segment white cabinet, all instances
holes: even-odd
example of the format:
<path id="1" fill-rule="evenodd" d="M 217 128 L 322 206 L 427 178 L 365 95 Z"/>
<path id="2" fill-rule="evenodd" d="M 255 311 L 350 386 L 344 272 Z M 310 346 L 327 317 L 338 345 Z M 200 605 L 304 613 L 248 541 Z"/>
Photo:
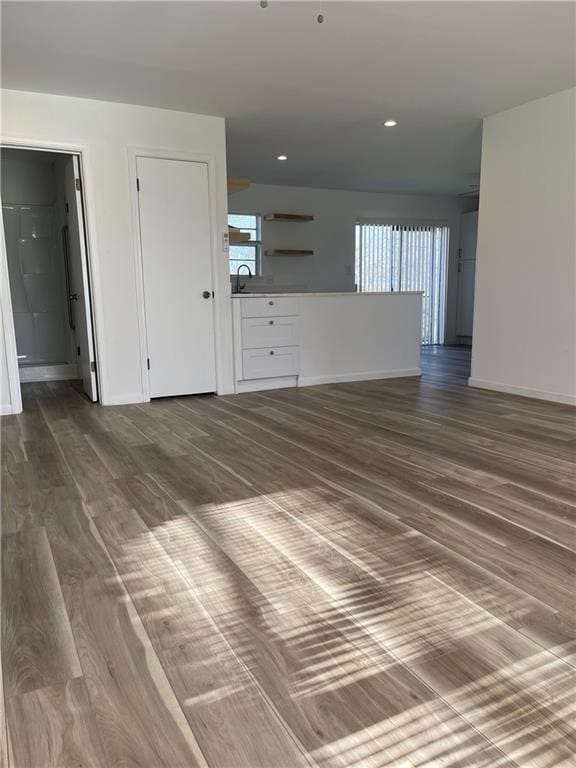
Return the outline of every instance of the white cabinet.
<path id="1" fill-rule="evenodd" d="M 296 385 L 300 369 L 299 298 L 287 296 L 267 297 L 244 297 L 234 300 L 237 390 L 267 388 Z"/>
<path id="2" fill-rule="evenodd" d="M 243 379 L 262 379 L 297 375 L 299 371 L 299 348 L 295 346 L 286 347 L 255 349 L 243 349 Z"/>
<path id="3" fill-rule="evenodd" d="M 240 299 L 242 317 L 266 317 L 298 315 L 299 311 L 298 299 L 290 297 L 265 297 L 261 298 L 246 298 Z"/>
<path id="4" fill-rule="evenodd" d="M 288 317 L 274 317 L 242 318 L 242 343 L 244 348 L 255 348 L 298 345 L 299 318 L 295 316 Z"/>
<path id="5" fill-rule="evenodd" d="M 341 293 L 313 293 L 251 296 L 238 294 L 232 298 L 233 311 L 235 388 L 236 393 L 341 382 L 421 375 L 420 362 L 422 295 L 418 292 L 398 292 L 386 294 L 345 292 Z"/>

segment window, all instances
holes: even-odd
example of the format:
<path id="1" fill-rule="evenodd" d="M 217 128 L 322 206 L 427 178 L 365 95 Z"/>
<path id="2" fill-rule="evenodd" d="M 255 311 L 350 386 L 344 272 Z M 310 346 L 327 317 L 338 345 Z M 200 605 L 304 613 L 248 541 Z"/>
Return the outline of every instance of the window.
<path id="1" fill-rule="evenodd" d="M 228 223 L 230 227 L 234 227 L 242 233 L 246 233 L 250 236 L 249 240 L 238 243 L 232 243 L 232 235 L 231 239 L 229 251 L 230 274 L 235 275 L 239 266 L 244 263 L 249 266 L 253 275 L 260 275 L 260 258 L 261 240 L 260 215 L 254 214 L 237 214 L 231 213 L 228 217 Z"/>
<path id="2" fill-rule="evenodd" d="M 447 260 L 448 256 L 449 227 L 433 224 L 400 224 L 377 222 L 364 222 L 356 224 L 356 252 L 355 257 L 357 290 L 369 292 L 405 291 L 423 291 L 422 320 L 422 344 L 442 344 L 444 340 Z"/>

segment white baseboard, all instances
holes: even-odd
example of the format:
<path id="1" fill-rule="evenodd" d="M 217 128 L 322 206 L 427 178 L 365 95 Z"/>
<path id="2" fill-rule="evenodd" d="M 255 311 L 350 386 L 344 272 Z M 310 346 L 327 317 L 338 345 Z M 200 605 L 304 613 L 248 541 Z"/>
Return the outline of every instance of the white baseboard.
<path id="1" fill-rule="evenodd" d="M 19 367 L 19 377 L 21 383 L 25 383 L 51 381 L 75 380 L 80 378 L 78 364 L 59 364 L 51 365 L 23 366 Z"/>
<path id="2" fill-rule="evenodd" d="M 5 415 L 11 415 L 13 414 L 13 410 L 12 405 L 8 404 L 2 404 L 4 405 L 0 405 L 0 416 Z"/>
<path id="3" fill-rule="evenodd" d="M 279 377 L 267 379 L 263 379 L 241 380 L 236 383 L 236 392 L 241 393 L 270 390 L 275 389 L 297 387 L 299 381 L 297 376 L 289 376 L 287 377 Z"/>
<path id="4" fill-rule="evenodd" d="M 101 400 L 101 405 L 108 406 L 112 406 L 134 404 L 139 404 L 149 402 L 149 399 L 145 398 L 141 391 L 136 393 L 130 393 L 109 398 L 105 401 Z"/>
<path id="5" fill-rule="evenodd" d="M 326 384 L 351 382 L 358 381 L 420 376 L 422 373 L 422 368 L 412 368 L 410 369 L 396 369 L 381 371 L 373 371 L 345 374 L 337 374 L 321 376 L 299 377 L 299 386 L 308 386 Z"/>
<path id="6" fill-rule="evenodd" d="M 474 378 L 468 378 L 468 386 L 483 389 L 520 396 L 572 405 L 576 405 L 576 396 L 518 386 L 505 384 L 498 382 Z"/>

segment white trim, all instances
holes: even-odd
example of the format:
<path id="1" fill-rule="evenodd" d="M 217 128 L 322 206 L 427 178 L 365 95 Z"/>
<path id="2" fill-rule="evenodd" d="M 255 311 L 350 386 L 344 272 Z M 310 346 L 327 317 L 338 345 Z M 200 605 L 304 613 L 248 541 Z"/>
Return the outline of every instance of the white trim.
<path id="1" fill-rule="evenodd" d="M 78 364 L 72 363 L 70 364 L 54 364 L 25 366 L 19 367 L 19 372 L 20 382 L 33 382 L 52 381 L 77 380 L 81 378 Z"/>
<path id="2" fill-rule="evenodd" d="M 299 386 L 310 386 L 335 383 L 342 383 L 368 380 L 372 380 L 421 376 L 422 372 L 422 368 L 412 368 L 410 369 L 395 369 L 383 371 L 373 371 L 345 374 L 339 374 L 320 376 L 304 377 L 300 376 L 299 381 Z"/>
<path id="3" fill-rule="evenodd" d="M 15 413 L 19 413 L 22 411 L 14 411 L 11 405 L 7 404 L 3 405 L 0 405 L 0 416 L 8 415 L 12 415 Z"/>
<path id="4" fill-rule="evenodd" d="M 421 368 L 413 368 L 409 369 L 395 369 L 384 371 L 373 371 L 356 373 L 306 377 L 298 376 L 279 377 L 266 379 L 240 380 L 236 382 L 236 390 L 237 394 L 248 392 L 293 387 L 313 386 L 326 384 L 341 383 L 368 380 L 376 380 L 393 378 L 416 377 L 422 374 Z"/>
<path id="5" fill-rule="evenodd" d="M 136 284 L 138 324 L 140 340 L 141 382 L 142 390 L 133 402 L 146 402 L 150 400 L 150 393 L 147 363 L 148 358 L 143 267 L 140 231 L 140 214 L 137 187 L 137 158 L 142 157 L 203 163 L 207 165 L 209 193 L 209 207 L 211 242 L 211 271 L 213 288 L 215 295 L 213 302 L 216 384 L 216 392 L 220 395 L 234 393 L 233 381 L 225 381 L 223 373 L 225 363 L 222 357 L 222 351 L 225 347 L 224 335 L 225 331 L 222 321 L 223 302 L 228 301 L 230 296 L 229 271 L 229 263 L 226 261 L 227 275 L 227 291 L 220 278 L 217 267 L 217 255 L 220 249 L 221 230 L 216 219 L 217 203 L 216 188 L 216 159 L 214 155 L 190 152 L 182 150 L 129 146 L 128 151 L 130 194 L 134 248 L 134 264 Z"/>
<path id="6" fill-rule="evenodd" d="M 494 391 L 519 396 L 561 403 L 571 405 L 576 405 L 576 395 L 571 395 L 513 385 L 509 385 L 493 381 L 474 378 L 470 377 L 467 382 L 470 387 Z"/>
<path id="7" fill-rule="evenodd" d="M 236 391 L 238 394 L 257 391 L 261 391 L 286 388 L 293 388 L 299 386 L 299 381 L 298 376 L 290 376 L 286 377 L 281 377 L 262 379 L 241 380 L 237 382 Z"/>
<path id="8" fill-rule="evenodd" d="M 81 144 L 55 142 L 38 139 L 26 139 L 11 137 L 1 137 L 0 147 L 36 151 L 44 151 L 78 156 L 82 183 L 82 198 L 84 209 L 84 226 L 87 250 L 87 263 L 90 280 L 91 294 L 91 308 L 95 348 L 94 352 L 98 373 L 98 392 L 100 404 L 108 400 L 108 382 L 104 372 L 106 368 L 106 351 L 103 327 L 103 306 L 99 265 L 96 248 L 97 241 L 95 224 L 96 218 L 92 202 L 91 185 L 92 179 L 89 147 Z M 2 254 L 0 258 L 0 296 L 4 321 L 7 305 L 9 309 L 8 325 L 4 322 L 4 337 L 8 366 L 13 413 L 21 413 L 22 406 L 16 348 L 16 342 L 8 278 L 7 261 L 4 239 L 4 228 L 2 223 Z M 17 377 L 16 392 L 12 393 L 12 378 L 16 372 Z"/>
<path id="9" fill-rule="evenodd" d="M 0 204 L 0 225 L 1 229 L 0 238 L 0 305 L 4 350 L 5 354 L 10 402 L 10 406 L 1 406 L 0 413 L 21 413 L 23 409 L 21 395 L 14 321 L 9 278 L 7 254 L 2 208 Z"/>
<path id="10" fill-rule="evenodd" d="M 142 392 L 135 392 L 116 396 L 101 405 L 109 406 L 113 406 L 133 404 L 145 403 L 150 401 L 149 398 L 144 400 Z"/>

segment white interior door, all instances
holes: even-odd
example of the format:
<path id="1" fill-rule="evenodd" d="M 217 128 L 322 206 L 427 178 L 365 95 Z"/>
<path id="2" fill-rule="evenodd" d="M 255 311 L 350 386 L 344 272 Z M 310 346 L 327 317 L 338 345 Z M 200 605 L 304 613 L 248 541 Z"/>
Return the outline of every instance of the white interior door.
<path id="1" fill-rule="evenodd" d="M 137 157 L 139 210 L 148 357 L 150 397 L 156 397 L 214 392 L 216 388 L 210 225 L 208 167 L 205 163 L 144 157 Z"/>
<path id="2" fill-rule="evenodd" d="M 461 220 L 460 243 L 460 251 L 458 267 L 457 331 L 458 336 L 471 337 L 473 332 L 474 299 L 475 287 L 476 249 L 478 224 L 478 211 L 462 214 Z"/>
<path id="3" fill-rule="evenodd" d="M 98 399 L 94 343 L 90 299 L 90 290 L 86 247 L 85 228 L 81 192 L 79 158 L 74 154 L 66 164 L 65 171 L 65 196 L 68 207 L 67 218 L 69 251 L 70 294 L 69 299 L 74 316 L 76 341 L 79 350 L 79 362 L 84 392 L 95 403 Z"/>

